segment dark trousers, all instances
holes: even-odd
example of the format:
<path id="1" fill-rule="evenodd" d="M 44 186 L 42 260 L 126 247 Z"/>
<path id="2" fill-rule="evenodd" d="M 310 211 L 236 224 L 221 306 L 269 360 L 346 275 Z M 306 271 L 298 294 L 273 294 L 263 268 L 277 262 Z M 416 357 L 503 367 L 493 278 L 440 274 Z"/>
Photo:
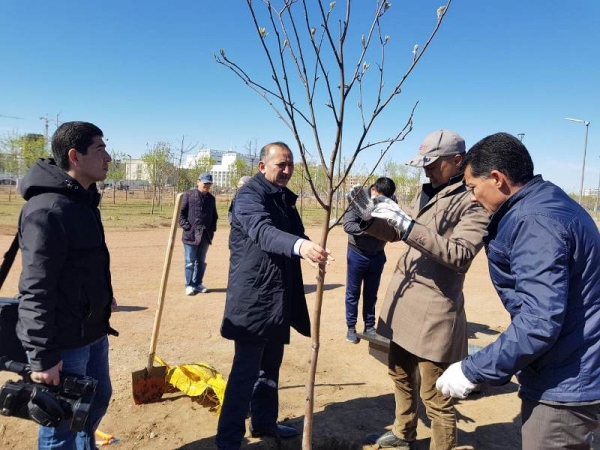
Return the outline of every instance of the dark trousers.
<path id="1" fill-rule="evenodd" d="M 587 450 L 592 449 L 593 431 L 600 428 L 600 404 L 583 405 L 575 406 L 549 405 L 522 398 L 521 412 L 522 428 L 522 450 L 556 449 Z"/>
<path id="2" fill-rule="evenodd" d="M 346 323 L 348 327 L 355 327 L 357 322 L 358 310 L 358 306 L 362 284 L 363 290 L 363 305 L 362 312 L 365 328 L 374 327 L 375 323 L 375 307 L 377 300 L 377 292 L 379 288 L 381 276 L 386 259 L 385 253 L 381 252 L 372 256 L 363 255 L 352 248 L 348 246 L 347 257 L 347 274 L 345 304 L 346 304 Z"/>
<path id="3" fill-rule="evenodd" d="M 221 412 L 219 419 L 217 433 L 215 442 L 219 450 L 239 450 L 245 433 L 245 420 L 250 409 L 252 429 L 260 431 L 273 430 L 277 427 L 278 405 L 278 388 L 279 372 L 283 357 L 284 349 L 284 344 L 267 342 L 257 343 L 250 343 L 235 341 L 235 352 L 231 372 L 228 380 Z"/>

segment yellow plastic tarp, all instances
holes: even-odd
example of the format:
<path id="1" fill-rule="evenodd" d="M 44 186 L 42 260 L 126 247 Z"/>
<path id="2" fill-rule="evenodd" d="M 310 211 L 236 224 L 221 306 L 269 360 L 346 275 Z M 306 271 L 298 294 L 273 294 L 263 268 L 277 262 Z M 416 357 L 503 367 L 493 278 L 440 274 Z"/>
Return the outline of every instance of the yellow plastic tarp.
<path id="1" fill-rule="evenodd" d="M 197 398 L 198 402 L 202 404 L 208 401 L 211 407 L 219 414 L 223 400 L 226 386 L 226 382 L 222 375 L 212 366 L 206 363 L 196 363 L 180 365 L 171 368 L 161 357 L 155 356 L 155 361 L 159 364 L 167 368 L 167 372 L 165 381 L 173 387 L 191 397 Z"/>

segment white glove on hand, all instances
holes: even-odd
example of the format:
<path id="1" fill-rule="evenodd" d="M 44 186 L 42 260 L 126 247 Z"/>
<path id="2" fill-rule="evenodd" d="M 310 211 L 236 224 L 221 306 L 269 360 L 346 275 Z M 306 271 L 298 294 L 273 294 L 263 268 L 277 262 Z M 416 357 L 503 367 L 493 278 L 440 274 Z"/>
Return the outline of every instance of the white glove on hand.
<path id="1" fill-rule="evenodd" d="M 398 229 L 400 233 L 404 233 L 410 225 L 413 219 L 401 209 L 399 205 L 390 199 L 383 196 L 379 196 L 374 199 L 375 207 L 371 214 L 374 217 L 387 220 L 388 224 Z"/>
<path id="2" fill-rule="evenodd" d="M 354 209 L 361 218 L 363 220 L 367 221 L 373 219 L 371 214 L 375 207 L 373 200 L 369 197 L 362 185 L 358 184 L 353 186 L 351 190 L 347 194 L 347 199 L 350 207 Z"/>
<path id="3" fill-rule="evenodd" d="M 449 396 L 455 398 L 463 399 L 476 388 L 477 385 L 473 384 L 467 379 L 462 371 L 461 363 L 460 361 L 450 365 L 438 379 L 436 382 L 436 388 L 445 396 Z"/>

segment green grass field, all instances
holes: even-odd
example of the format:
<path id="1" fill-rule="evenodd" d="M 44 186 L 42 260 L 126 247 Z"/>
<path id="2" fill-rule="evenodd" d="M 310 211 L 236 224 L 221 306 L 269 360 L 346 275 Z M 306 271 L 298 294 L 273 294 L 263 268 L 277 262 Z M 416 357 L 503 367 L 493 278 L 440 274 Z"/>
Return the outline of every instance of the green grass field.
<path id="1" fill-rule="evenodd" d="M 113 200 L 113 191 L 106 191 L 100 205 L 104 225 L 105 229 L 136 229 L 166 227 L 170 226 L 173 210 L 174 201 L 172 192 L 165 194 L 160 203 L 155 202 L 154 211 L 152 211 L 152 193 L 141 191 L 128 195 L 126 200 L 124 191 L 117 191 Z M 24 201 L 19 195 L 15 193 L 14 188 L 2 187 L 0 191 L 0 230 L 4 233 L 12 233 L 16 231 L 19 214 Z M 302 215 L 305 227 L 318 226 L 324 216 L 324 210 L 313 201 L 304 200 L 301 211 L 299 202 L 297 206 Z M 231 199 L 231 195 L 217 195 L 217 206 L 219 217 L 218 228 L 228 226 L 227 213 Z"/>

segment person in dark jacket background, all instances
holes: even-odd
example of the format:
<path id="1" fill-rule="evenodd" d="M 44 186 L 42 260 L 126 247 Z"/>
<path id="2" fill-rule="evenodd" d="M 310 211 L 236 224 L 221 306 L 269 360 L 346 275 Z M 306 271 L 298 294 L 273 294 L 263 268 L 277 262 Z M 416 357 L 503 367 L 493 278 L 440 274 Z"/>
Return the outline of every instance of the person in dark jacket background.
<path id="1" fill-rule="evenodd" d="M 63 420 L 57 428 L 39 426 L 38 448 L 93 450 L 95 446 L 94 433 L 107 409 L 112 390 L 109 372 L 108 347 L 108 334 L 117 334 L 109 325 L 111 313 L 116 307 L 111 282 L 109 254 L 98 207 L 100 199 L 95 183 L 105 179 L 111 159 L 106 150 L 102 131 L 93 124 L 85 122 L 67 122 L 59 126 L 52 138 L 52 152 L 55 159 L 37 160 L 18 187 L 26 202 L 22 209 L 19 224 L 19 239 L 22 258 L 22 271 L 19 283 L 19 318 L 17 333 L 28 355 L 32 371 L 30 377 L 32 382 L 59 385 L 61 371 L 92 377 L 98 381 L 96 392 L 84 430 L 78 433 L 71 431 L 68 420 Z"/>
<path id="2" fill-rule="evenodd" d="M 290 342 L 290 326 L 303 335 L 310 336 L 310 321 L 305 298 L 300 259 L 304 258 L 316 264 L 326 264 L 330 258 L 328 252 L 305 235 L 303 225 L 295 205 L 297 196 L 286 187 L 293 173 L 293 155 L 288 146 L 280 141 L 264 145 L 260 153 L 259 172 L 239 190 L 234 203 L 229 244 L 231 254 L 227 294 L 221 335 L 235 342 L 235 352 L 218 425 L 216 443 L 219 450 L 238 450 L 244 437 L 246 415 L 250 409 L 250 431 L 253 437 L 262 436 L 285 438 L 297 436 L 298 430 L 277 423 L 278 409 L 278 380 L 285 345 Z"/>
<path id="3" fill-rule="evenodd" d="M 209 290 L 203 285 L 203 278 L 207 267 L 206 260 L 207 252 L 216 231 L 218 217 L 215 198 L 210 192 L 213 180 L 211 174 L 203 173 L 198 177 L 197 188 L 186 191 L 183 196 L 179 222 L 183 230 L 182 239 L 185 254 L 185 271 L 186 295 L 194 295 L 198 293 L 205 293 Z"/>
<path id="4" fill-rule="evenodd" d="M 237 191 L 247 182 L 253 177 L 250 176 L 243 176 L 238 180 L 237 187 Z M 233 205 L 235 201 L 235 196 L 237 192 L 236 193 L 232 199 L 228 211 L 228 221 L 231 226 L 232 218 Z"/>
<path id="5" fill-rule="evenodd" d="M 377 292 L 379 288 L 382 273 L 386 260 L 384 249 L 386 242 L 368 234 L 364 230 L 363 222 L 355 208 L 349 208 L 344 215 L 344 230 L 348 235 L 347 264 L 347 271 L 345 301 L 347 333 L 346 340 L 351 343 L 357 343 L 361 340 L 356 336 L 356 327 L 358 312 L 358 305 L 362 286 L 363 290 L 362 316 L 364 323 L 364 333 L 369 336 L 375 336 L 375 308 L 377 300 Z M 380 177 L 370 188 L 370 197 L 381 196 L 390 198 L 394 195 L 395 187 L 394 181 L 386 177 Z"/>
<path id="6" fill-rule="evenodd" d="M 516 374 L 520 387 L 522 431 L 522 448 L 526 450 L 558 448 L 591 449 L 592 431 L 600 426 L 600 235 L 597 225 L 586 211 L 557 186 L 534 175 L 532 159 L 524 145 L 515 137 L 505 133 L 498 133 L 485 138 L 473 146 L 466 156 L 465 183 L 472 191 L 472 199 L 492 214 L 485 243 L 491 278 L 500 298 L 511 317 L 511 323 L 495 342 L 460 362 L 452 364 L 438 380 L 437 386 L 443 394 L 464 399 L 478 383 L 505 384 Z"/>

